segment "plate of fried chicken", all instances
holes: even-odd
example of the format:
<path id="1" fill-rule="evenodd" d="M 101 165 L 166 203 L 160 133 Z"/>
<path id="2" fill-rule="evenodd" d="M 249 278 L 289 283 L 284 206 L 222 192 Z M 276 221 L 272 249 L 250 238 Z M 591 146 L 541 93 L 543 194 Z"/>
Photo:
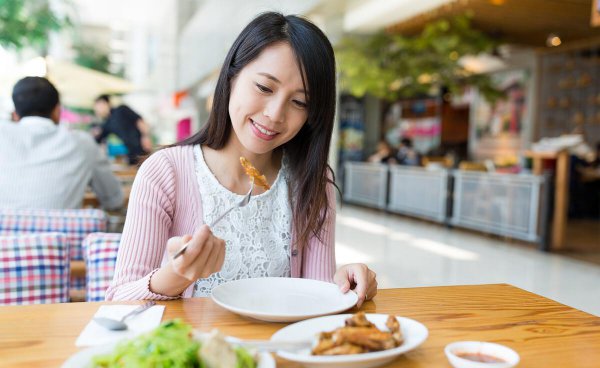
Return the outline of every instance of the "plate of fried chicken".
<path id="1" fill-rule="evenodd" d="M 274 341 L 297 341 L 310 340 L 314 341 L 311 349 L 307 349 L 295 351 L 278 351 L 277 354 L 284 359 L 300 363 L 307 367 L 374 367 L 384 364 L 417 347 L 425 341 L 428 336 L 428 329 L 419 322 L 408 318 L 383 314 L 367 314 L 360 312 L 353 315 L 347 314 L 326 316 L 311 319 L 292 324 L 278 331 L 270 339 Z"/>

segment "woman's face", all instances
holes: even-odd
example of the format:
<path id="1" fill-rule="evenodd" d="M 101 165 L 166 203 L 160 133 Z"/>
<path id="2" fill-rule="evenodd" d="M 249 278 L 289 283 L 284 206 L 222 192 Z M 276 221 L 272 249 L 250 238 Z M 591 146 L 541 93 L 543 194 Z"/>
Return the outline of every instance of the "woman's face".
<path id="1" fill-rule="evenodd" d="M 268 153 L 292 139 L 299 131 L 307 119 L 307 102 L 299 66 L 291 48 L 287 43 L 276 43 L 264 49 L 257 58 L 243 68 L 233 81 L 229 105 L 229 112 L 235 134 L 231 139 L 236 139 L 247 150 L 256 154 L 263 154 Z"/>

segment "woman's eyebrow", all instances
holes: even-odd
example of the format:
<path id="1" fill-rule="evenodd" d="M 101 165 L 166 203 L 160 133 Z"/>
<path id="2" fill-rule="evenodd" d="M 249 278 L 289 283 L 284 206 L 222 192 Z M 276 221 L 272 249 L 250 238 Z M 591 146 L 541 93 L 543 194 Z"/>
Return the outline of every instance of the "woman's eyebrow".
<path id="1" fill-rule="evenodd" d="M 281 81 L 279 80 L 274 76 L 268 73 L 264 72 L 259 72 L 258 75 L 261 75 L 279 84 L 281 84 Z M 303 89 L 299 89 L 294 92 L 297 92 L 305 94 L 306 94 L 306 91 Z"/>

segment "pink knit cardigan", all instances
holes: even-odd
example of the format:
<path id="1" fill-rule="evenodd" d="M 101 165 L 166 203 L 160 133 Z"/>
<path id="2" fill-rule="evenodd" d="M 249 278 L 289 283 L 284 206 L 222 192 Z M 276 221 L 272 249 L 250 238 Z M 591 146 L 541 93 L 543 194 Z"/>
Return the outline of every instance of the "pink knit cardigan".
<path id="1" fill-rule="evenodd" d="M 151 299 L 165 300 L 174 298 L 154 293 L 149 290 L 150 277 L 168 260 L 166 245 L 169 238 L 186 234 L 191 234 L 203 224 L 201 197 L 196 175 L 193 146 L 179 146 L 161 150 L 155 153 L 144 162 L 138 172 L 131 191 L 127 216 L 119 249 L 114 277 L 111 285 L 106 293 L 106 300 L 128 300 Z M 335 271 L 335 196 L 332 185 L 328 186 L 328 194 L 330 210 L 329 215 L 321 231 L 322 243 L 315 237 L 310 239 L 308 244 L 299 251 L 296 242 L 292 241 L 290 258 L 291 262 L 291 276 L 322 280 L 331 282 Z M 191 297 L 193 292 L 193 284 L 183 292 L 182 297 Z M 292 239 L 295 239 L 295 232 L 292 228 Z"/>

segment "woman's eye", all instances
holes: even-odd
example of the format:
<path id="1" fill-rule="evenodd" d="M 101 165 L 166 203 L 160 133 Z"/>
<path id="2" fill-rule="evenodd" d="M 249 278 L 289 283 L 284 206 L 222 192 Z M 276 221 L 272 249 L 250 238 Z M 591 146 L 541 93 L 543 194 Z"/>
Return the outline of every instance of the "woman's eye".
<path id="1" fill-rule="evenodd" d="M 257 87 L 261 92 L 266 93 L 271 93 L 272 91 L 272 90 L 265 86 L 258 83 L 255 83 Z"/>
<path id="2" fill-rule="evenodd" d="M 297 107 L 305 109 L 307 106 L 308 105 L 304 102 L 297 100 L 293 100 L 293 102 Z"/>

